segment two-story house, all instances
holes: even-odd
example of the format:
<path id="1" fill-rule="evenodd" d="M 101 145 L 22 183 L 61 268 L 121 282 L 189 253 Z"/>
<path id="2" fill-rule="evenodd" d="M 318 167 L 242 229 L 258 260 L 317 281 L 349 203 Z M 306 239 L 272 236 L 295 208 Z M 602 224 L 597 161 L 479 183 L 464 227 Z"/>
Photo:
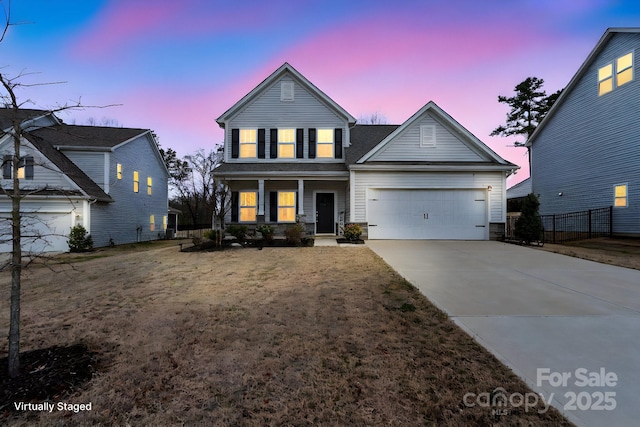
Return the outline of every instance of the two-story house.
<path id="1" fill-rule="evenodd" d="M 531 154 L 531 173 L 532 191 L 540 197 L 540 214 L 559 214 L 613 206 L 612 233 L 640 235 L 640 82 L 637 63 L 640 52 L 640 28 L 611 28 L 606 31 L 571 80 L 545 118 L 527 141 Z"/>
<path id="2" fill-rule="evenodd" d="M 225 222 L 253 226 L 267 222 L 281 229 L 295 222 L 303 223 L 310 234 L 338 234 L 343 223 L 360 223 L 367 237 L 373 239 L 488 239 L 503 236 L 505 220 L 505 178 L 518 167 L 502 159 L 434 103 L 429 102 L 402 125 L 357 125 L 355 118 L 286 62 L 216 120 L 225 131 L 224 162 L 214 173 L 231 188 L 232 204 Z"/>
<path id="3" fill-rule="evenodd" d="M 18 174 L 21 193 L 25 196 L 21 202 L 24 250 L 33 252 L 68 251 L 67 241 L 70 228 L 78 224 L 83 225 L 91 235 L 96 247 L 156 239 L 166 231 L 168 207 L 168 174 L 152 131 L 143 129 L 66 125 L 54 115 L 45 111 L 27 110 L 20 112 L 23 130 L 20 151 L 20 167 L 13 172 L 11 159 L 14 153 L 13 136 L 9 131 L 0 140 L 0 156 L 3 160 L 0 184 L 0 218 L 3 238 L 0 244 L 0 252 L 7 252 L 12 249 L 8 238 L 11 202 L 6 193 L 13 192 L 13 174 Z M 15 115 L 11 109 L 0 109 L 0 127 L 8 131 Z"/>

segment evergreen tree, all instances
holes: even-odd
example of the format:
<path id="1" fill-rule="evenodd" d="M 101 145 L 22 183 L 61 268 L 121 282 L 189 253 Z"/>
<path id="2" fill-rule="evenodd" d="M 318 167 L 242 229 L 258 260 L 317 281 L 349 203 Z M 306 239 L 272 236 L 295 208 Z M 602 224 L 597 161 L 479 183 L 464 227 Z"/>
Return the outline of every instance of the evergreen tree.
<path id="1" fill-rule="evenodd" d="M 543 226 L 539 214 L 539 206 L 540 204 L 538 198 L 535 194 L 531 193 L 523 199 L 521 210 L 521 216 L 516 220 L 514 232 L 516 238 L 528 244 L 535 241 L 541 241 L 543 237 Z"/>

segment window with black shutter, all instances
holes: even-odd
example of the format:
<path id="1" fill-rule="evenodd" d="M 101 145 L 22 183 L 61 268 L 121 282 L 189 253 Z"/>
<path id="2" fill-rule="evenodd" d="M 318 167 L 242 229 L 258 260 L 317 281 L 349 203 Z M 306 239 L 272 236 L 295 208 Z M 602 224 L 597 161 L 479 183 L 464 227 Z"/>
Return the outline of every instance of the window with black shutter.
<path id="1" fill-rule="evenodd" d="M 232 129 L 232 138 L 231 153 L 231 157 L 234 158 L 238 158 L 239 156 L 239 129 Z"/>
<path id="2" fill-rule="evenodd" d="M 300 128 L 296 130 L 296 158 L 303 158 L 304 154 L 303 148 L 304 148 L 303 142 L 304 140 L 304 130 Z"/>
<path id="3" fill-rule="evenodd" d="M 342 129 L 340 128 L 336 128 L 334 132 L 334 153 L 335 153 L 334 157 L 338 159 L 342 158 L 342 144 L 343 146 L 342 139 Z"/>
<path id="4" fill-rule="evenodd" d="M 258 158 L 260 158 L 264 159 L 265 157 L 265 129 L 258 129 Z"/>
<path id="5" fill-rule="evenodd" d="M 239 193 L 237 192 L 232 192 L 231 195 L 231 222 L 238 222 L 239 206 Z"/>
<path id="6" fill-rule="evenodd" d="M 278 135 L 278 129 L 270 129 L 270 158 L 274 159 L 277 158 Z"/>
<path id="7" fill-rule="evenodd" d="M 312 128 L 308 130 L 309 136 L 309 158 L 315 158 L 316 156 L 316 128 Z"/>

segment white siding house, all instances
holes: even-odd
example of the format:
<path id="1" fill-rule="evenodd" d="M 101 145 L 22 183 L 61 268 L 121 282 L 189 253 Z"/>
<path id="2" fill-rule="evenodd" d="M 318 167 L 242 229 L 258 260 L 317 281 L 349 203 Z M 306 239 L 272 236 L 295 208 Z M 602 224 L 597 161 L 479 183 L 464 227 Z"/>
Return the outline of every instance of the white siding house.
<path id="1" fill-rule="evenodd" d="M 286 62 L 271 75 L 216 120 L 225 131 L 225 162 L 214 174 L 228 182 L 232 192 L 232 206 L 225 222 L 257 226 L 265 222 L 282 228 L 296 221 L 302 222 L 310 233 L 339 235 L 341 223 L 352 222 L 361 224 L 368 238 L 475 239 L 499 238 L 504 234 L 505 212 L 505 177 L 518 168 L 497 155 L 431 101 L 402 125 L 356 125 L 353 117 L 311 83 Z"/>

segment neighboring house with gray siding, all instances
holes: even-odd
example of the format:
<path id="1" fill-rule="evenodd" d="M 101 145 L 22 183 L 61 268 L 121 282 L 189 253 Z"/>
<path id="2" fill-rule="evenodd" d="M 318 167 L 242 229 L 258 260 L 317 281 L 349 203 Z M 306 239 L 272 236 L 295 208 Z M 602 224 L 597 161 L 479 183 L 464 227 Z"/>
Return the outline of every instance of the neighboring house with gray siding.
<path id="1" fill-rule="evenodd" d="M 506 177 L 519 167 L 501 158 L 431 101 L 401 125 L 358 125 L 353 117 L 286 62 L 216 120 L 225 131 L 224 162 L 214 174 L 227 182 L 232 192 L 232 204 L 225 223 L 254 226 L 265 223 L 273 225 L 281 231 L 295 222 L 303 223 L 310 234 L 337 235 L 344 223 L 360 223 L 366 237 L 373 239 L 488 239 L 501 237 L 504 233 L 506 210 Z"/>
<path id="2" fill-rule="evenodd" d="M 640 54 L 640 28 L 611 28 L 606 31 L 567 86 L 550 111 L 527 142 L 531 152 L 532 191 L 540 197 L 540 214 L 557 214 L 613 206 L 613 234 L 640 234 L 640 82 L 637 62 Z"/>
<path id="3" fill-rule="evenodd" d="M 83 225 L 91 235 L 96 247 L 156 239 L 164 234 L 167 226 L 168 202 L 168 173 L 151 130 L 140 129 L 66 125 L 53 115 L 44 111 L 31 110 L 31 116 L 22 121 L 27 127 L 21 146 L 21 156 L 25 161 L 19 172 L 21 191 L 28 195 L 22 200 L 25 235 L 31 234 L 43 238 L 23 240 L 24 249 L 34 251 L 68 251 L 67 241 L 70 228 L 78 224 Z M 12 191 L 12 169 L 9 160 L 13 153 L 12 135 L 5 135 L 0 141 L 0 154 L 3 160 L 1 187 L 5 191 Z M 7 218 L 11 213 L 11 203 L 6 195 L 0 198 L 0 217 Z M 10 110 L 0 109 L 0 126 L 6 129 L 11 116 Z M 1 252 L 11 251 L 10 245 L 3 238 L 0 248 Z M 6 235 L 7 221 L 3 221 L 2 232 Z"/>

